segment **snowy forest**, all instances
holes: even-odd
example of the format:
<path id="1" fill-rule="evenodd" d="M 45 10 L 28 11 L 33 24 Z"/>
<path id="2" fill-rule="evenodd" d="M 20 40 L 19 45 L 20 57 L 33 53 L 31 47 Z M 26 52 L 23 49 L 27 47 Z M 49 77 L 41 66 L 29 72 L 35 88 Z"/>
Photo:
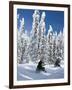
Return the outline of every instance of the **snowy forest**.
<path id="1" fill-rule="evenodd" d="M 55 68 L 59 66 L 60 66 L 61 68 L 64 63 L 64 27 L 62 31 L 61 29 L 59 33 L 56 31 L 54 31 L 52 25 L 50 24 L 48 29 L 48 33 L 46 33 L 46 25 L 45 21 L 46 13 L 44 12 L 43 11 L 40 17 L 40 13 L 39 10 L 34 10 L 34 12 L 32 16 L 33 20 L 32 25 L 32 29 L 29 35 L 28 33 L 25 29 L 25 21 L 24 16 L 20 21 L 20 27 L 18 31 L 17 29 L 17 62 L 18 64 L 23 66 L 23 65 L 27 64 L 27 65 L 29 64 L 30 66 L 30 63 L 34 65 L 36 65 L 36 66 L 35 70 L 36 69 L 38 64 L 39 64 L 40 61 L 42 61 L 43 65 L 46 66 L 48 65 L 48 69 L 50 64 L 51 66 L 52 64 L 54 69 Z M 26 74 L 26 78 L 24 77 L 27 81 L 27 79 L 32 79 L 28 77 L 27 76 Z M 57 71 L 61 70 L 59 74 L 62 72 L 62 74 L 63 74 L 62 70 L 64 69 L 60 69 Z M 20 69 L 19 66 L 18 68 Z"/>

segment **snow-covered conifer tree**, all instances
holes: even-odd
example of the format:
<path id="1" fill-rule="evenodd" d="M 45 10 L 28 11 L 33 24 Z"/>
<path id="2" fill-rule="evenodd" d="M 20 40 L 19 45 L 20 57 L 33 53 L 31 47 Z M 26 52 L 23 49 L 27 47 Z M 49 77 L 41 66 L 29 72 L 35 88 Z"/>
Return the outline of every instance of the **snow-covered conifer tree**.
<path id="1" fill-rule="evenodd" d="M 48 63 L 51 64 L 53 63 L 53 29 L 51 25 L 49 25 L 49 31 L 48 29 L 47 39 L 48 51 Z"/>
<path id="2" fill-rule="evenodd" d="M 39 41 L 39 48 L 38 46 L 40 54 L 40 59 L 39 57 L 40 61 L 43 61 L 41 62 L 45 63 L 47 58 L 46 59 L 47 55 L 47 51 L 46 38 L 45 31 L 46 33 L 45 22 L 45 12 L 42 12 L 40 24 L 39 29 L 40 29 L 39 32 L 39 39 L 38 37 Z"/>
<path id="3" fill-rule="evenodd" d="M 53 33 L 53 62 L 54 64 L 57 58 L 56 54 L 57 56 L 57 48 L 56 44 L 57 32 Z"/>
<path id="4" fill-rule="evenodd" d="M 25 31 L 24 26 L 24 19 L 23 17 L 20 21 L 20 32 L 21 36 Z"/>
<path id="5" fill-rule="evenodd" d="M 27 51 L 28 45 L 28 39 L 27 35 L 25 35 L 24 23 L 24 19 L 23 17 L 20 21 L 20 30 L 19 28 L 18 33 L 17 40 L 18 38 L 17 43 L 17 58 L 18 56 L 17 60 L 18 58 L 18 63 L 22 63 L 26 61 L 27 62 L 26 60 L 28 60 L 27 53 L 28 49 Z"/>
<path id="6" fill-rule="evenodd" d="M 38 37 L 39 23 L 39 16 L 40 18 L 39 11 L 37 10 L 35 10 L 33 14 L 33 19 L 32 30 L 32 34 L 30 42 L 29 50 L 31 59 L 33 62 L 37 62 L 38 60 Z"/>
<path id="7" fill-rule="evenodd" d="M 63 38 L 61 30 L 58 35 L 58 51 L 59 49 L 58 54 L 59 56 L 57 57 L 61 57 L 62 47 L 62 40 Z"/>
<path id="8" fill-rule="evenodd" d="M 59 63 L 63 60 L 64 56 L 64 42 L 63 37 L 63 33 L 60 31 L 57 37 L 57 53 L 56 58 L 57 56 L 56 63 L 57 61 L 58 59 L 59 61 Z"/>
<path id="9" fill-rule="evenodd" d="M 62 59 L 64 62 L 64 27 L 63 29 L 63 34 L 62 45 Z"/>
<path id="10" fill-rule="evenodd" d="M 18 31 L 17 29 L 17 60 L 19 64 L 21 62 L 21 58 L 22 54 L 21 56 L 22 52 L 22 46 L 23 40 L 22 39 L 22 35 L 24 32 L 24 19 L 23 17 L 20 21 L 20 27 Z"/>

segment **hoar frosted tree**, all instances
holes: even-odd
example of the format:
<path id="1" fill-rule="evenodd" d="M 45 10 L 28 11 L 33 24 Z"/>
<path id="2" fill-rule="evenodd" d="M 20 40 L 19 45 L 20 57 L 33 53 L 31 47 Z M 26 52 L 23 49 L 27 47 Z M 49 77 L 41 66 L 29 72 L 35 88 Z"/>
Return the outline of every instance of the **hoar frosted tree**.
<path id="1" fill-rule="evenodd" d="M 38 41 L 39 39 L 38 45 L 39 55 L 38 53 L 39 57 L 39 60 L 43 62 L 45 64 L 47 57 L 46 59 L 47 55 L 47 51 L 46 38 L 45 31 L 46 33 L 45 22 L 45 12 L 42 12 L 41 18 L 39 26 L 39 35 L 38 33 L 39 36 Z"/>
<path id="2" fill-rule="evenodd" d="M 53 63 L 53 29 L 51 25 L 49 25 L 49 28 L 47 36 L 47 40 L 48 50 L 47 48 L 48 52 L 48 63 L 51 64 Z"/>
<path id="3" fill-rule="evenodd" d="M 31 37 L 29 50 L 31 58 L 31 59 L 33 62 L 37 62 L 38 60 L 38 37 L 39 23 L 39 19 L 40 15 L 38 10 L 35 10 L 33 14 L 33 18 L 32 29 L 32 35 L 31 33 L 32 36 Z"/>
<path id="4" fill-rule="evenodd" d="M 28 55 L 29 57 L 28 52 L 28 42 L 29 44 L 28 38 L 25 33 L 24 24 L 24 19 L 23 17 L 20 21 L 20 28 L 18 32 L 17 41 L 17 60 L 18 58 L 17 62 L 19 63 L 28 62 L 29 60 L 29 59 Z"/>

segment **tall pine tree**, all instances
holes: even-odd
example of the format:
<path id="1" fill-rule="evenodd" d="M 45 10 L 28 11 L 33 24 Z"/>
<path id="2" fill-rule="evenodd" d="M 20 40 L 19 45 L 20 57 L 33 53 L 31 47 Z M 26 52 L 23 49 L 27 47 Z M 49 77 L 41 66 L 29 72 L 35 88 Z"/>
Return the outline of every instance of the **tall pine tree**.
<path id="1" fill-rule="evenodd" d="M 29 41 L 28 43 L 28 38 L 26 34 L 25 35 L 24 22 L 24 18 L 22 18 L 20 22 L 20 30 L 19 28 L 18 33 L 17 40 L 18 38 L 17 43 L 17 59 L 18 63 L 28 62 L 29 61 L 28 58 L 29 60 L 27 53 L 28 55 L 28 45 Z"/>
<path id="2" fill-rule="evenodd" d="M 33 14 L 33 19 L 32 30 L 32 34 L 30 42 L 29 50 L 31 58 L 32 61 L 36 63 L 38 60 L 38 37 L 39 23 L 39 16 L 40 18 L 39 11 L 37 10 L 35 10 Z"/>
<path id="3" fill-rule="evenodd" d="M 39 43 L 41 43 L 39 45 L 41 45 L 39 46 L 39 51 L 40 51 L 40 61 L 42 61 L 45 64 L 47 58 L 46 57 L 47 55 L 46 35 L 45 36 L 46 28 L 45 28 L 45 12 L 42 12 L 42 15 L 41 15 L 40 28 L 39 29 L 41 29 L 39 30 L 40 32 L 39 33 L 42 33 L 40 34 L 39 39 L 40 39 Z M 41 30 L 41 31 L 40 30 Z"/>
<path id="4" fill-rule="evenodd" d="M 48 63 L 51 64 L 53 63 L 53 29 L 51 25 L 49 25 L 49 31 L 48 29 L 47 39 L 48 51 Z"/>

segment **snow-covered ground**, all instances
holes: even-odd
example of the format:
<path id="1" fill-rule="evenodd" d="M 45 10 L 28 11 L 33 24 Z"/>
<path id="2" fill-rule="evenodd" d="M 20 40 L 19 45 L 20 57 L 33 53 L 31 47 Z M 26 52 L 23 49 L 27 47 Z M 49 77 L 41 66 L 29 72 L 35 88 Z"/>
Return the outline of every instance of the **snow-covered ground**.
<path id="1" fill-rule="evenodd" d="M 34 64 L 18 64 L 17 69 L 17 80 L 35 80 L 48 79 L 57 79 L 64 78 L 64 70 L 63 66 L 61 67 L 48 66 L 47 64 L 45 67 L 47 72 L 44 72 L 42 71 L 38 73 L 37 71 L 36 73 L 36 66 L 38 65 Z"/>

